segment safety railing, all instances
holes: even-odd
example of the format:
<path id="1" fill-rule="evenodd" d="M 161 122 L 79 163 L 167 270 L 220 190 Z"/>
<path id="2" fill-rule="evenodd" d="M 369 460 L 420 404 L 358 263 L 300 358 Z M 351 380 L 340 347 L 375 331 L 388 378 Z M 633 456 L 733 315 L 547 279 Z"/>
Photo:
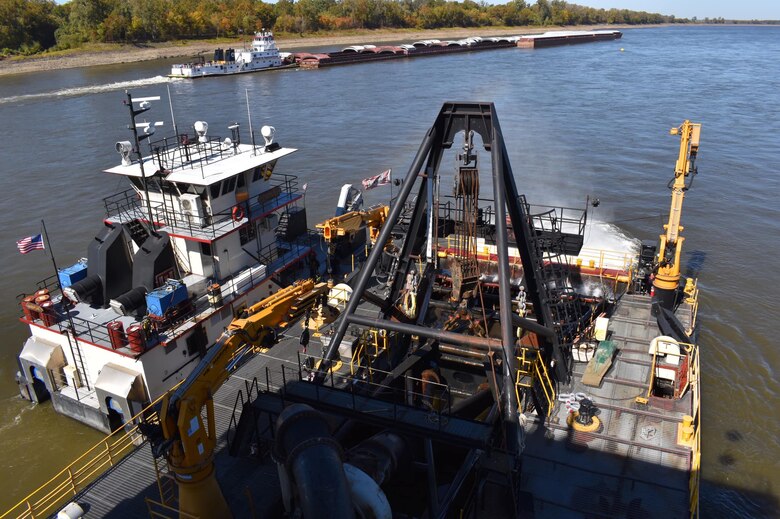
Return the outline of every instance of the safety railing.
<path id="1" fill-rule="evenodd" d="M 32 492 L 13 507 L 1 515 L 0 519 L 13 518 L 32 519 L 51 516 L 68 501 L 85 489 L 101 475 L 116 464 L 145 441 L 136 423 L 142 419 L 146 422 L 153 422 L 158 420 L 154 407 L 163 397 L 161 396 L 129 420 L 124 427 L 118 429 L 88 450 L 48 481 Z"/>
<path id="2" fill-rule="evenodd" d="M 358 346 L 356 347 L 350 360 L 350 372 L 353 376 L 363 367 L 364 361 L 369 374 L 369 379 L 373 380 L 373 368 L 370 357 L 375 358 L 388 349 L 389 342 L 386 335 L 381 334 L 379 330 L 372 329 L 365 333 L 358 342 Z M 367 353 L 369 346 L 373 346 L 373 354 Z M 368 334 L 371 336 L 369 340 Z"/>
<path id="3" fill-rule="evenodd" d="M 689 483 L 690 515 L 693 518 L 699 518 L 699 502 L 700 482 L 701 474 L 700 470 L 701 460 L 701 424 L 700 401 L 700 386 L 699 382 L 700 370 L 700 364 L 698 346 L 693 346 L 691 352 L 689 381 L 692 387 L 693 411 L 693 419 L 694 435 L 692 439 L 691 468 Z"/>
<path id="4" fill-rule="evenodd" d="M 131 188 L 104 198 L 105 213 L 107 218 L 125 222 L 136 219 L 148 223 L 150 212 L 155 227 L 169 227 L 186 231 L 190 234 L 214 238 L 246 222 L 245 218 L 254 219 L 260 218 L 302 199 L 302 195 L 297 192 L 299 183 L 295 175 L 276 174 L 267 182 L 265 191 L 251 200 L 234 204 L 226 209 L 213 214 L 197 215 L 179 208 L 179 203 L 173 199 L 178 197 L 178 193 L 163 194 L 163 201 L 152 200 L 148 206 L 145 197 L 139 198 L 137 190 Z M 155 197 L 160 195 L 159 189 L 153 193 Z"/>
<path id="5" fill-rule="evenodd" d="M 592 269 L 601 277 L 610 277 L 625 276 L 632 268 L 635 262 L 635 254 L 631 253 L 604 249 L 583 248 L 575 259 L 575 264 L 580 267 L 586 267 Z"/>
<path id="6" fill-rule="evenodd" d="M 544 362 L 539 351 L 535 350 L 530 350 L 524 347 L 521 351 L 521 356 L 517 357 L 517 368 L 515 390 L 518 403 L 522 407 L 522 400 L 520 394 L 520 388 L 532 389 L 535 382 L 538 381 L 547 402 L 547 416 L 551 416 L 556 400 L 555 389 Z M 531 358 L 527 357 L 530 352 Z"/>

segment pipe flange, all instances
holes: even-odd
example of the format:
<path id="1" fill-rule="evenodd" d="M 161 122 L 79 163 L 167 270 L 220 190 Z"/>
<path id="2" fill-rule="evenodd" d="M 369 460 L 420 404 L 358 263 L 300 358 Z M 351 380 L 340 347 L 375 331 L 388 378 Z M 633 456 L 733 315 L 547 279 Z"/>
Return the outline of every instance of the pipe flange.
<path id="1" fill-rule="evenodd" d="M 285 462 L 289 455 L 283 451 L 283 447 L 279 439 L 284 437 L 290 427 L 300 420 L 305 419 L 310 419 L 323 420 L 322 415 L 316 410 L 304 404 L 294 404 L 283 410 L 277 419 L 276 434 L 276 439 L 273 451 L 274 456 L 281 462 Z"/>
<path id="2" fill-rule="evenodd" d="M 284 462 L 286 470 L 291 474 L 293 470 L 291 466 L 294 461 L 302 452 L 311 447 L 318 446 L 329 446 L 335 450 L 343 463 L 344 459 L 344 453 L 342 447 L 336 440 L 331 437 L 314 437 L 306 440 L 300 443 L 289 452 L 285 461 Z"/>

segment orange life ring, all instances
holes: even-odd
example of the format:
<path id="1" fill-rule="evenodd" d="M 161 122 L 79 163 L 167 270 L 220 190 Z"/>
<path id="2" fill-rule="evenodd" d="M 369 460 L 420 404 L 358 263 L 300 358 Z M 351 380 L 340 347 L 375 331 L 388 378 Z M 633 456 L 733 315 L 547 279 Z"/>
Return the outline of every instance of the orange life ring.
<path id="1" fill-rule="evenodd" d="M 244 210 L 242 206 L 235 206 L 232 211 L 232 219 L 236 222 L 237 222 L 243 219 L 245 215 Z"/>

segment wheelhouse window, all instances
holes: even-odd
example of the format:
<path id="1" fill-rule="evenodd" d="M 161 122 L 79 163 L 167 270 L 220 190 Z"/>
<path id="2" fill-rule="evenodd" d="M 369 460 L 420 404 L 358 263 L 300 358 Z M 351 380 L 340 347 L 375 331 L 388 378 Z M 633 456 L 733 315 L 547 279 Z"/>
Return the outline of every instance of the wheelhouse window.
<path id="1" fill-rule="evenodd" d="M 236 178 L 235 176 L 223 181 L 222 197 L 223 196 L 234 191 L 236 184 Z"/>
<path id="2" fill-rule="evenodd" d="M 210 187 L 211 200 L 218 198 L 220 195 L 220 190 L 221 182 L 216 182 L 218 183 L 212 184 Z"/>

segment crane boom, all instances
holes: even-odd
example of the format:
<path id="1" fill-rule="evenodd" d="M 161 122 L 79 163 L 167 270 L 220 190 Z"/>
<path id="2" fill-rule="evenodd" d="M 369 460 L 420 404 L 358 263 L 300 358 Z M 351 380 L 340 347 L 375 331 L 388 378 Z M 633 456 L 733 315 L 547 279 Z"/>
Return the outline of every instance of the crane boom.
<path id="1" fill-rule="evenodd" d="M 660 246 L 658 255 L 657 268 L 653 284 L 656 293 L 656 297 L 664 307 L 671 308 L 674 303 L 674 294 L 678 287 L 680 279 L 680 259 L 684 237 L 680 236 L 684 228 L 681 224 L 682 207 L 686 192 L 690 187 L 693 176 L 697 173 L 695 162 L 698 152 L 701 129 L 701 124 L 685 120 L 680 127 L 671 129 L 670 134 L 680 136 L 680 145 L 678 157 L 675 165 L 674 178 L 670 183 L 671 191 L 671 204 L 668 223 L 664 225 L 665 234 L 660 235 Z"/>
<path id="2" fill-rule="evenodd" d="M 245 310 L 240 316 L 233 320 L 215 344 L 211 347 L 195 369 L 175 391 L 165 395 L 161 403 L 160 420 L 164 439 L 168 447 L 166 455 L 169 466 L 176 476 L 179 489 L 179 499 L 180 511 L 200 517 L 230 517 L 229 510 L 214 475 L 213 455 L 217 439 L 214 414 L 213 396 L 227 379 L 245 354 L 275 338 L 275 328 L 288 322 L 288 315 L 294 304 L 315 289 L 313 280 L 303 280 L 283 289 Z M 201 414 L 205 406 L 206 412 L 206 424 Z"/>
<path id="3" fill-rule="evenodd" d="M 339 238 L 351 235 L 357 232 L 365 225 L 369 230 L 369 237 L 372 244 L 376 242 L 380 230 L 389 213 L 389 207 L 385 205 L 378 205 L 362 211 L 352 211 L 339 216 L 334 217 L 316 225 L 317 229 L 322 229 L 325 241 L 329 243 Z"/>

